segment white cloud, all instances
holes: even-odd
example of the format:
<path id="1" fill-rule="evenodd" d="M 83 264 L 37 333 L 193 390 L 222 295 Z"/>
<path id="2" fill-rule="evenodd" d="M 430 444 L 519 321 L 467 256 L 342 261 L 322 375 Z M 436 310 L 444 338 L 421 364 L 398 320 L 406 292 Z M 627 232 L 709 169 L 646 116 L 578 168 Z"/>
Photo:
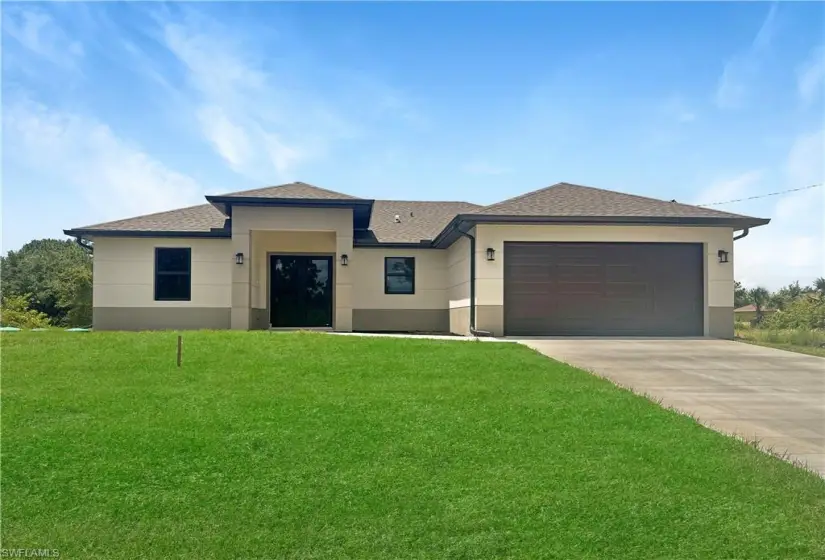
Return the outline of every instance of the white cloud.
<path id="1" fill-rule="evenodd" d="M 731 57 L 726 63 L 717 84 L 715 95 L 715 104 L 721 108 L 734 108 L 742 106 L 748 99 L 752 86 L 752 82 L 758 73 L 761 64 L 761 60 L 770 45 L 775 27 L 775 19 L 778 3 L 773 2 L 760 28 L 752 42 L 747 49 Z"/>
<path id="2" fill-rule="evenodd" d="M 57 183 L 63 184 L 79 193 L 93 209 L 91 213 L 102 220 L 115 219 L 202 203 L 203 189 L 192 178 L 170 169 L 137 146 L 132 145 L 120 138 L 105 124 L 87 116 L 57 111 L 27 99 L 19 99 L 4 108 L 4 132 L 6 154 L 32 168 L 43 171 Z"/>
<path id="3" fill-rule="evenodd" d="M 61 67 L 74 67 L 76 60 L 84 55 L 83 45 L 78 41 L 69 39 L 65 33 L 57 24 L 51 16 L 37 9 L 11 9 L 7 7 L 3 19 L 3 34 L 16 40 L 20 45 L 39 58 Z"/>
<path id="4" fill-rule="evenodd" d="M 822 99 L 822 90 L 825 83 L 825 45 L 820 45 L 813 50 L 809 59 L 797 69 L 798 83 L 798 91 L 801 99 L 806 103 L 812 102 L 817 98 Z"/>
<path id="5" fill-rule="evenodd" d="M 736 263 L 736 277 L 748 286 L 761 285 L 774 289 L 798 280 L 803 284 L 810 283 L 814 278 L 825 275 L 825 187 L 818 187 L 759 200 L 736 207 L 723 209 L 735 212 L 749 213 L 749 209 L 760 207 L 764 209 L 764 216 L 772 219 L 771 224 L 753 229 L 748 237 L 737 242 Z M 770 191 L 798 188 L 822 182 L 825 177 L 822 155 L 825 151 L 825 130 L 799 135 L 791 146 L 782 173 L 784 180 Z"/>
<path id="6" fill-rule="evenodd" d="M 204 105 L 198 112 L 198 117 L 205 135 L 220 155 L 230 164 L 233 169 L 241 171 L 252 155 L 252 146 L 244 129 L 231 121 L 225 114 L 221 108 L 213 105 Z"/>
<path id="7" fill-rule="evenodd" d="M 510 169 L 492 164 L 491 163 L 477 160 L 467 163 L 461 169 L 466 173 L 474 175 L 500 175 L 510 173 Z"/>

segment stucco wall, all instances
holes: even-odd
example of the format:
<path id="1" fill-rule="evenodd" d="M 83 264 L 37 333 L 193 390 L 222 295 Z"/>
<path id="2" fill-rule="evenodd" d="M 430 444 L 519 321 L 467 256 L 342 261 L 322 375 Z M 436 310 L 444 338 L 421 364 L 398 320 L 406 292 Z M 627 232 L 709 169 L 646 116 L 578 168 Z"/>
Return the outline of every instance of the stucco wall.
<path id="1" fill-rule="evenodd" d="M 230 241 L 225 239 L 179 238 L 114 238 L 103 237 L 94 239 L 93 284 L 94 327 L 101 330 L 116 329 L 120 330 L 180 328 L 228 328 L 232 271 L 234 260 Z M 155 247 L 191 248 L 191 301 L 154 301 Z"/>
<path id="2" fill-rule="evenodd" d="M 447 297 L 449 309 L 450 332 L 463 335 L 469 334 L 470 322 L 470 242 L 467 238 L 462 237 L 451 245 L 446 251 L 447 269 Z"/>
<path id="3" fill-rule="evenodd" d="M 93 306 L 101 307 L 230 307 L 230 290 L 232 266 L 234 261 L 230 241 L 225 239 L 97 238 L 94 242 L 93 275 Z M 191 248 L 191 301 L 154 301 L 155 247 L 182 248 Z"/>
<path id="4" fill-rule="evenodd" d="M 435 249 L 411 249 L 355 248 L 351 256 L 349 267 L 353 280 L 353 330 L 372 331 L 423 331 L 446 332 L 449 328 L 447 296 L 447 251 Z M 415 294 L 385 294 L 384 277 L 385 257 L 415 257 Z"/>
<path id="5" fill-rule="evenodd" d="M 705 307 L 704 322 L 706 335 L 727 338 L 733 335 L 733 305 L 734 275 L 733 230 L 729 228 L 641 226 L 517 225 L 479 225 L 476 229 L 476 280 L 477 328 L 499 334 L 503 334 L 503 287 L 504 241 L 590 242 L 684 242 L 703 243 L 705 255 Z M 724 264 L 718 262 L 717 252 L 720 248 L 729 252 L 729 262 Z M 488 246 L 496 250 L 495 261 L 486 261 L 485 252 Z"/>
<path id="6" fill-rule="evenodd" d="M 353 216 L 350 208 L 302 208 L 237 206 L 233 208 L 232 227 L 232 254 L 239 252 L 253 256 L 242 265 L 232 268 L 231 322 L 233 329 L 247 329 L 258 326 L 260 313 L 251 310 L 266 307 L 266 275 L 265 252 L 289 252 L 329 252 L 334 254 L 334 329 L 341 331 L 352 331 L 352 281 L 351 268 L 340 265 L 340 254 L 352 255 Z M 279 232 L 276 236 L 263 232 Z M 321 247 L 324 251 L 310 251 Z M 330 238 L 334 238 L 334 245 L 329 243 Z M 273 242 L 269 249 L 264 245 Z M 328 233 L 327 237 L 317 233 Z M 289 247 L 296 251 L 287 251 Z"/>

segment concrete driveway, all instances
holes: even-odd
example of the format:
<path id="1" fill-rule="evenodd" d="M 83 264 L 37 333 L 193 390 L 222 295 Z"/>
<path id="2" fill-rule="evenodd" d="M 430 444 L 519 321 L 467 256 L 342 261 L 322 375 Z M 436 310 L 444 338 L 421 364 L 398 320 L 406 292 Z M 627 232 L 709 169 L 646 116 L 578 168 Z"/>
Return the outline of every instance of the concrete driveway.
<path id="1" fill-rule="evenodd" d="M 519 341 L 550 357 L 597 373 L 633 390 L 662 400 L 663 404 L 692 414 L 709 427 L 751 440 L 758 439 L 762 446 L 804 462 L 811 469 L 825 476 L 825 359 L 730 341 L 706 339 L 658 339 L 524 338 Z"/>

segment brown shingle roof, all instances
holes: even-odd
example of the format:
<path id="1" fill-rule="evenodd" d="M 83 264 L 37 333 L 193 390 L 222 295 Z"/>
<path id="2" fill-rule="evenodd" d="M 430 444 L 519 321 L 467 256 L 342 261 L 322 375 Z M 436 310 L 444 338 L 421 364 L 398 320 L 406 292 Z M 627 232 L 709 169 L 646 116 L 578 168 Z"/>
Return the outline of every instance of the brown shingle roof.
<path id="1" fill-rule="evenodd" d="M 473 213 L 481 215 L 522 216 L 610 217 L 705 218 L 742 218 L 743 216 L 706 208 L 596 188 L 566 183 L 560 183 L 531 192 L 481 208 Z"/>
<path id="2" fill-rule="evenodd" d="M 457 214 L 470 212 L 481 207 L 472 203 L 451 201 L 440 202 L 375 200 L 370 223 L 370 229 L 373 233 L 376 241 L 387 243 L 416 243 L 422 240 L 432 240 Z M 398 223 L 395 219 L 396 214 L 400 218 Z"/>
<path id="3" fill-rule="evenodd" d="M 331 200 L 359 200 L 359 197 L 333 191 L 305 183 L 301 182 L 295 182 L 286 184 L 224 194 L 216 195 L 222 197 L 240 197 L 269 198 Z"/>
<path id="4" fill-rule="evenodd" d="M 227 218 L 211 204 L 205 204 L 156 213 L 125 219 L 92 225 L 76 229 L 82 231 L 156 231 L 207 232 L 214 228 L 222 228 Z"/>
<path id="5" fill-rule="evenodd" d="M 657 219 L 662 218 L 690 218 L 755 219 L 711 209 L 565 183 L 555 185 L 484 207 L 467 202 L 407 201 L 377 200 L 373 203 L 368 232 L 356 231 L 356 240 L 362 243 L 418 243 L 422 240 L 434 240 L 457 215 L 486 217 L 494 219 L 498 216 L 527 217 L 535 216 L 560 217 L 588 217 Z M 99 232 L 118 232 L 122 235 L 134 232 L 169 234 L 191 232 L 212 235 L 209 231 L 225 227 L 226 217 L 210 203 L 196 206 L 103 223 L 67 231 L 67 235 L 92 234 Z M 359 204 L 370 204 L 367 200 L 313 186 L 305 183 L 296 183 L 226 194 L 219 196 L 236 197 L 364 201 Z"/>

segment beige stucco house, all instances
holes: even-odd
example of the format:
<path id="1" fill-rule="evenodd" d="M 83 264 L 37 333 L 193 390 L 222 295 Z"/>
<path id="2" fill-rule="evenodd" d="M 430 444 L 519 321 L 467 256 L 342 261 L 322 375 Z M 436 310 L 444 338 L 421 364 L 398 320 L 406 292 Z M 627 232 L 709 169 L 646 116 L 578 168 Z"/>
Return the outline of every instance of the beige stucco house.
<path id="1" fill-rule="evenodd" d="M 298 182 L 291 184 L 206 197 L 207 204 L 64 231 L 82 242 L 94 242 L 94 328 L 103 330 L 325 328 L 341 331 L 422 331 L 502 335 L 705 336 L 728 338 L 733 336 L 734 240 L 768 220 L 583 186 L 561 183 L 485 207 L 467 202 L 365 200 Z"/>

